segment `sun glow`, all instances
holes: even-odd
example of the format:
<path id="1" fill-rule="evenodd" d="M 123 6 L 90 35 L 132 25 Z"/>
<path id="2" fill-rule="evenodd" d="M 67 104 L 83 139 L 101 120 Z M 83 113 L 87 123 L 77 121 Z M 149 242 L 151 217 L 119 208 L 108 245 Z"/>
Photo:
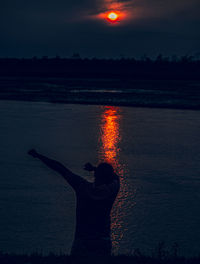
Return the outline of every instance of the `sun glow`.
<path id="1" fill-rule="evenodd" d="M 110 22 L 114 22 L 118 20 L 119 19 L 119 15 L 115 12 L 111 11 L 113 12 L 109 12 L 107 15 L 107 20 L 112 21 Z"/>
<path id="2" fill-rule="evenodd" d="M 137 10 L 135 7 L 133 9 L 133 3 L 129 0 L 123 0 L 125 1 L 119 0 L 101 0 L 103 1 L 99 1 L 99 9 L 101 11 L 97 13 L 92 15 L 91 18 L 95 19 L 99 19 L 108 23 L 105 23 L 109 26 L 123 26 L 127 24 L 133 18 L 137 17 L 138 14 L 136 14 Z"/>
<path id="3" fill-rule="evenodd" d="M 120 23 L 118 22 L 121 22 L 126 19 L 127 19 L 128 12 L 123 11 L 116 9 L 107 9 L 110 11 L 104 12 L 103 12 L 97 15 L 96 17 L 99 17 L 97 18 L 105 20 L 110 23 L 108 24 L 115 25 L 119 25 Z"/>

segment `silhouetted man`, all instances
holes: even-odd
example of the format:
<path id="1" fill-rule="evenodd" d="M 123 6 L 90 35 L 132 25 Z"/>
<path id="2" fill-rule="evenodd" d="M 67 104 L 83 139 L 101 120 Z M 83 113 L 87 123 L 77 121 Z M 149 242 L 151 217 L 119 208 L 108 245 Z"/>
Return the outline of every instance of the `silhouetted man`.
<path id="1" fill-rule="evenodd" d="M 41 155 L 32 149 L 27 154 L 39 159 L 49 167 L 63 176 L 72 187 L 76 194 L 76 224 L 75 237 L 71 251 L 71 255 L 84 256 L 107 256 L 111 255 L 111 251 L 112 245 L 110 237 L 111 226 L 110 215 L 112 207 L 120 187 L 119 177 L 115 174 L 112 166 L 107 163 L 102 163 L 95 167 L 89 163 L 85 164 L 85 170 L 94 171 L 94 183 L 90 183 L 81 177 L 75 174 L 58 162 Z"/>

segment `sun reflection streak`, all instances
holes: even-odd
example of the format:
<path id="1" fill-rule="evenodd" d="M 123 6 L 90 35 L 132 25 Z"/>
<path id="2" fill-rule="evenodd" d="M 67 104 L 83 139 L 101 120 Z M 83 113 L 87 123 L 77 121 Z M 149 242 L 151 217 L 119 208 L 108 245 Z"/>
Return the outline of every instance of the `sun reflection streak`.
<path id="1" fill-rule="evenodd" d="M 99 158 L 101 162 L 107 162 L 113 165 L 115 171 L 120 177 L 120 191 L 115 202 L 111 215 L 111 227 L 112 233 L 113 253 L 115 254 L 119 252 L 119 244 L 122 239 L 127 228 L 125 222 L 125 218 L 128 210 L 132 207 L 133 201 L 133 192 L 131 192 L 126 178 L 128 173 L 127 166 L 120 161 L 120 153 L 121 151 L 120 146 L 120 142 L 122 138 L 120 132 L 121 110 L 119 107 L 108 106 L 103 108 L 104 110 L 101 116 L 100 134 L 99 141 L 100 145 L 99 152 Z"/>
<path id="2" fill-rule="evenodd" d="M 108 162 L 109 163 L 115 163 L 115 159 L 119 150 L 117 143 L 118 143 L 120 139 L 119 130 L 119 116 L 117 116 L 117 112 L 116 108 L 112 107 L 107 107 L 105 112 L 103 114 L 103 123 L 101 127 L 102 132 L 101 136 L 103 155 L 104 161 Z"/>

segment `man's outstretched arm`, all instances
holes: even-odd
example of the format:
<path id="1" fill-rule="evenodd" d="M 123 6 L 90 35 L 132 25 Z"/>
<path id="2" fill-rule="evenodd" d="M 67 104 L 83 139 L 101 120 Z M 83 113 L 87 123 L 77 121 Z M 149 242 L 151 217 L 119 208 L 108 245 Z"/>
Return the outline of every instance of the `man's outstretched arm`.
<path id="1" fill-rule="evenodd" d="M 28 154 L 35 158 L 37 158 L 50 168 L 54 170 L 63 176 L 66 181 L 75 189 L 81 185 L 79 184 L 86 182 L 84 179 L 77 175 L 73 173 L 59 162 L 55 160 L 49 158 L 43 155 L 39 154 L 36 150 L 32 149 L 29 152 L 28 150 Z"/>

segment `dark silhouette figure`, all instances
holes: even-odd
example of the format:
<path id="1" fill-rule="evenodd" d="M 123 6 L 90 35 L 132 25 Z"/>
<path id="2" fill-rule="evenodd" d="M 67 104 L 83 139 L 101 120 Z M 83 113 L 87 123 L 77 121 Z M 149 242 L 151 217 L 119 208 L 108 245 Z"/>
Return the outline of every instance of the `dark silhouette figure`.
<path id="1" fill-rule="evenodd" d="M 111 251 L 112 245 L 110 237 L 111 225 L 110 215 L 112 207 L 120 187 L 119 177 L 115 174 L 112 166 L 107 163 L 102 163 L 95 167 L 88 163 L 86 163 L 84 169 L 90 171 L 94 171 L 94 183 L 89 182 L 75 174 L 58 162 L 41 155 L 32 149 L 27 154 L 39 159 L 49 167 L 61 174 L 74 190 L 76 194 L 76 227 L 73 245 L 71 251 L 71 255 L 84 256 L 107 256 L 111 255 Z"/>

